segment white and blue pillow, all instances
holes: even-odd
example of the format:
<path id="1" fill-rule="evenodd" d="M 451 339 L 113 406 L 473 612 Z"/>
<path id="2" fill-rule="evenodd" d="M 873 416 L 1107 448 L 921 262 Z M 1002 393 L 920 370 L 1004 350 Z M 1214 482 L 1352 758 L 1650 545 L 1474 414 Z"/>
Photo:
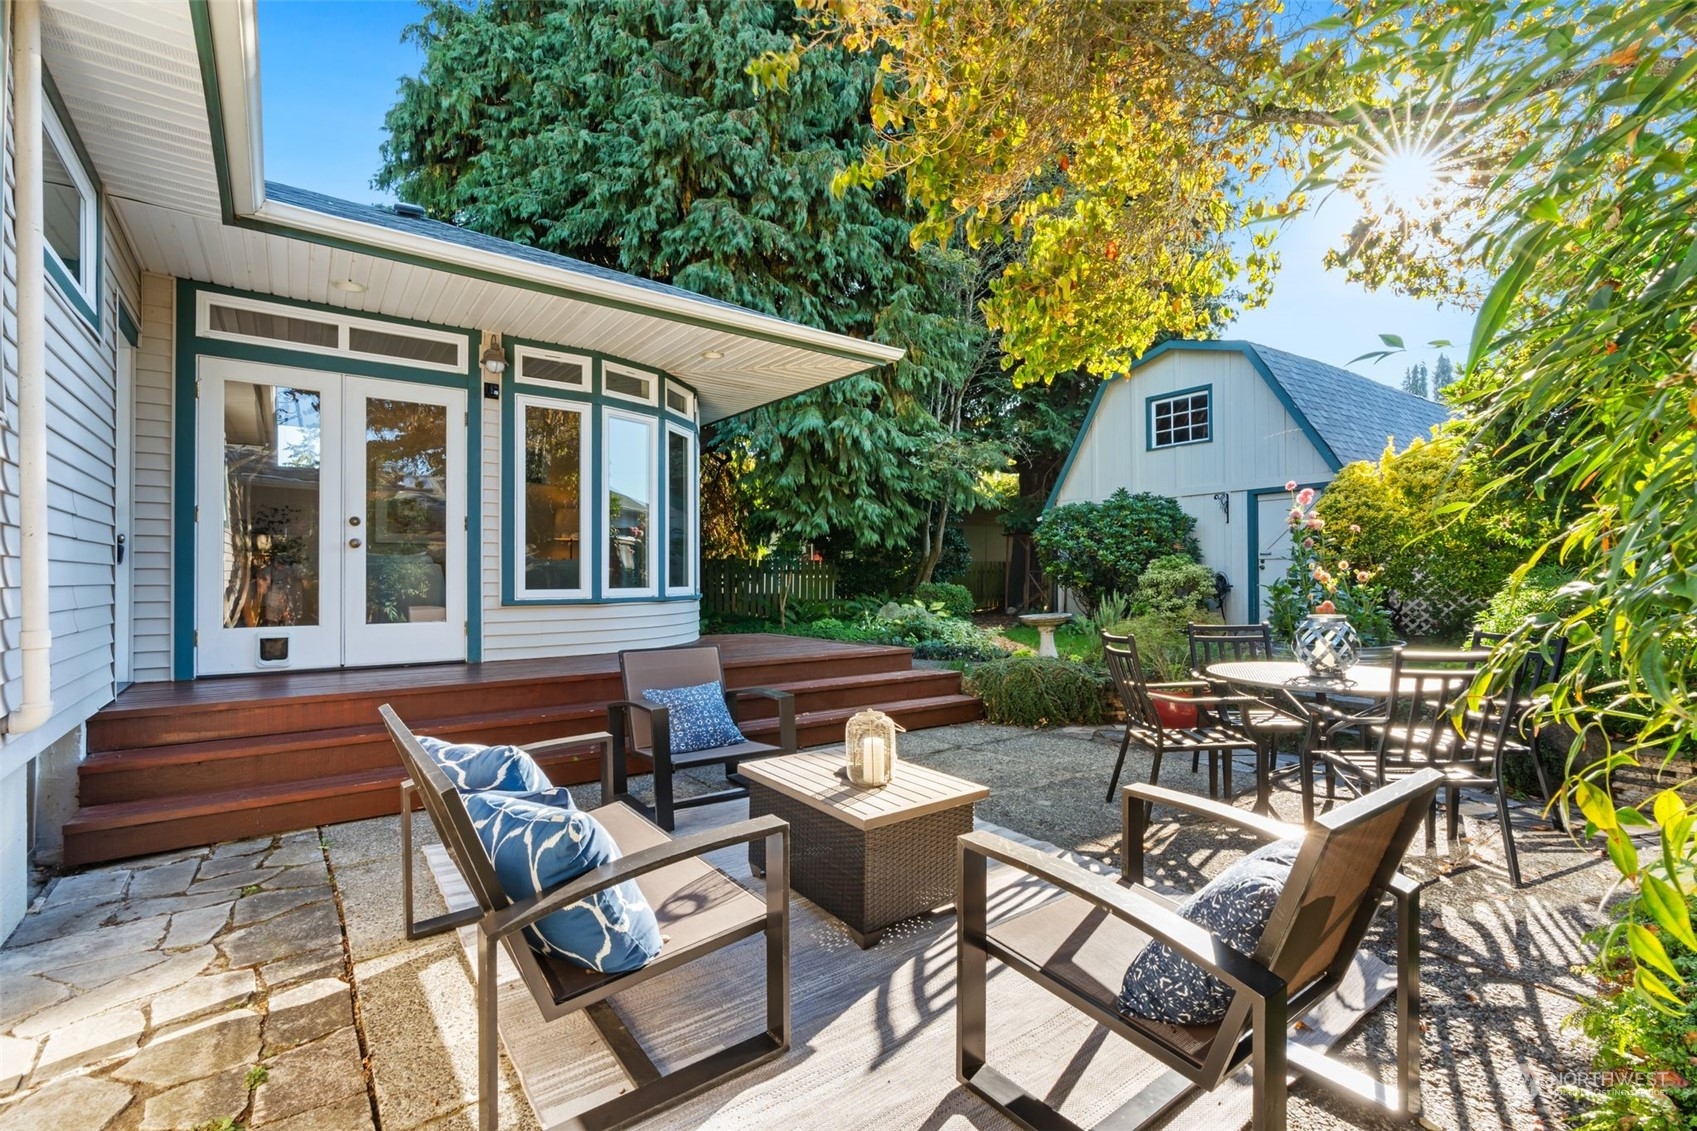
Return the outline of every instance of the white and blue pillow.
<path id="1" fill-rule="evenodd" d="M 729 713 L 720 681 L 674 689 L 644 689 L 641 697 L 654 704 L 668 708 L 670 749 L 675 755 L 738 744 L 747 741 Z"/>
<path id="2" fill-rule="evenodd" d="M 521 748 L 511 745 L 488 746 L 471 743 L 452 743 L 432 737 L 419 736 L 418 741 L 425 752 L 442 770 L 457 790 L 463 793 L 490 791 L 518 794 L 537 794 L 554 789 L 552 783 L 532 758 Z"/>
<path id="3" fill-rule="evenodd" d="M 1236 862 L 1178 906 L 1177 914 L 1211 932 L 1228 946 L 1246 956 L 1252 956 L 1286 884 L 1300 845 L 1295 841 L 1281 841 L 1265 846 Z M 1172 1025 L 1205 1026 L 1222 1022 L 1234 994 L 1232 988 L 1162 943 L 1152 941 L 1130 962 L 1117 1003 L 1122 1013 Z"/>
<path id="4" fill-rule="evenodd" d="M 578 809 L 547 805 L 525 798 L 486 792 L 465 794 L 467 813 L 507 895 L 516 901 L 552 889 L 622 855 L 612 838 L 594 817 Z M 597 972 L 620 973 L 640 968 L 660 953 L 662 940 L 655 914 L 634 881 L 626 881 L 546 916 L 523 933 L 536 951 Z"/>

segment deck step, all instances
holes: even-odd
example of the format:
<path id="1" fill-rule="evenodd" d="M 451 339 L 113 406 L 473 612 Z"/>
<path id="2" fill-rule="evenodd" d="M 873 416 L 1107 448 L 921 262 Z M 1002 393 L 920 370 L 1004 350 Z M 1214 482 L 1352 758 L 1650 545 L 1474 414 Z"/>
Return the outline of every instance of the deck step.
<path id="1" fill-rule="evenodd" d="M 65 826 L 66 862 L 78 865 L 396 812 L 400 764 L 375 712 L 387 702 L 418 732 L 469 741 L 527 743 L 605 729 L 607 702 L 622 697 L 615 655 L 358 671 L 285 673 L 132 688 L 89 722 L 89 754 L 79 768 L 79 813 Z M 789 637 L 718 637 L 730 686 L 774 686 L 796 698 L 798 742 L 804 747 L 840 744 L 846 719 L 868 706 L 885 710 L 910 730 L 981 718 L 980 701 L 962 693 L 959 675 L 951 670 L 913 669 L 907 648 L 851 645 Z M 599 753 L 592 748 L 552 752 L 540 760 L 554 782 L 568 786 L 599 778 Z M 752 696 L 740 704 L 743 729 L 752 739 L 776 740 L 776 703 Z"/>
<path id="2" fill-rule="evenodd" d="M 85 806 L 64 826 L 66 866 L 75 866 L 224 840 L 265 835 L 398 813 L 398 787 L 404 775 L 398 764 L 376 768 L 300 781 Z M 982 705 L 975 697 L 958 694 L 875 704 L 910 730 L 981 718 Z M 574 785 L 597 780 L 600 770 L 595 753 L 556 752 L 538 759 L 555 784 Z M 823 745 L 840 738 L 846 720 L 861 706 L 802 713 L 796 716 L 801 745 Z M 777 725 L 773 719 L 756 721 L 743 729 L 752 738 L 770 738 Z"/>

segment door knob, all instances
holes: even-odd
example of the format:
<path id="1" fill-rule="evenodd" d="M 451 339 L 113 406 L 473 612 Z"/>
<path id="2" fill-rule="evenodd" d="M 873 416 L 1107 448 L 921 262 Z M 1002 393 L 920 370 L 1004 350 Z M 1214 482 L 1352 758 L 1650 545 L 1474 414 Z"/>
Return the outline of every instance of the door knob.
<path id="1" fill-rule="evenodd" d="M 360 538 L 350 538 L 347 545 L 351 548 L 359 548 L 361 544 Z"/>

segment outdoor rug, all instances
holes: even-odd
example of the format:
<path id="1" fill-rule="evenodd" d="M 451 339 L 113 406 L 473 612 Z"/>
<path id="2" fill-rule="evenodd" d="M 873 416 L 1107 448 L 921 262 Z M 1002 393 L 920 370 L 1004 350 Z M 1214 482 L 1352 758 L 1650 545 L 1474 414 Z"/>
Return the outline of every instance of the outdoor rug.
<path id="1" fill-rule="evenodd" d="M 1000 1128 L 1012 1125 L 955 1080 L 955 933 L 952 913 L 923 917 L 892 927 L 876 947 L 862 952 L 835 918 L 791 893 L 792 1041 L 787 1054 L 644 1121 L 642 1127 L 870 1131 Z M 1082 1017 L 1030 982 L 992 962 L 989 995 L 989 1062 L 1082 1127 L 1094 1125 L 1163 1073 L 1158 1062 Z M 764 1026 L 764 942 L 755 937 L 617 995 L 611 1003 L 663 1072 L 752 1034 Z M 540 1123 L 547 1127 L 626 1089 L 626 1079 L 598 1033 L 581 1012 L 546 1025 L 502 951 L 499 1025 L 504 1045 Z M 1312 1011 L 1292 1039 L 1321 1048 L 1330 1047 L 1394 988 L 1394 974 L 1373 958 L 1362 957 L 1335 998 Z M 1197 1095 L 1168 1118 L 1171 1126 L 1229 1129 L 1248 1124 L 1251 1098 L 1248 1067 L 1212 1095 Z M 1052 897 L 1053 889 L 994 864 L 988 878 L 991 923 Z M 424 852 L 449 907 L 469 907 L 473 900 L 443 849 L 431 844 Z M 679 813 L 679 835 L 742 819 L 746 802 Z M 749 871 L 745 849 L 729 849 L 708 858 L 750 890 L 761 890 Z M 1074 855 L 997 827 L 979 826 L 1078 862 Z M 459 931 L 475 970 L 475 927 Z"/>

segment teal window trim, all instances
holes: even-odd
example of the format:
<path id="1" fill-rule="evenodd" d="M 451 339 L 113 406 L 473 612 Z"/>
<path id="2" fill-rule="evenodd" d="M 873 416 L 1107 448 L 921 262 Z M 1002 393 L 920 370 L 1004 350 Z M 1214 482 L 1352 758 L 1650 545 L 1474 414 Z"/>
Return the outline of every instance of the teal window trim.
<path id="1" fill-rule="evenodd" d="M 119 298 L 117 302 L 117 321 L 120 334 L 128 345 L 132 348 L 139 348 L 140 329 L 138 322 L 123 299 Z"/>
<path id="2" fill-rule="evenodd" d="M 176 295 L 176 368 L 174 388 L 172 579 L 172 675 L 174 680 L 196 679 L 196 584 L 198 568 L 196 545 L 198 386 L 199 357 L 206 356 L 462 389 L 467 393 L 466 425 L 466 662 L 476 663 L 482 660 L 483 413 L 481 371 L 477 362 L 478 332 L 362 313 L 359 317 L 464 334 L 467 339 L 467 372 L 458 375 L 339 356 L 197 337 L 198 296 L 203 292 L 250 298 L 301 309 L 335 311 L 335 307 L 178 279 Z"/>
<path id="3" fill-rule="evenodd" d="M 694 550 L 699 557 L 699 395 L 695 388 L 665 372 L 597 351 L 564 344 L 508 336 L 503 341 L 515 362 L 521 347 L 587 358 L 592 363 L 587 392 L 558 385 L 541 385 L 520 380 L 514 363 L 502 373 L 500 418 L 501 470 L 500 603 L 505 607 L 548 607 L 700 601 L 699 562 L 688 590 L 668 588 L 664 539 L 656 542 L 653 562 L 654 593 L 632 593 L 607 587 L 605 468 L 606 414 L 611 411 L 654 424 L 658 435 L 653 470 L 656 488 L 651 519 L 658 517 L 664 530 L 668 490 L 664 434 L 667 427 L 689 434 L 695 465 L 692 469 L 690 509 Z M 520 584 L 518 454 L 523 439 L 517 434 L 518 398 L 577 407 L 584 410 L 591 495 L 584 496 L 584 565 L 589 571 L 586 592 L 579 596 L 528 596 Z M 656 403 L 647 404 L 604 391 L 602 367 L 605 362 L 654 377 L 658 393 Z M 695 399 L 696 414 L 688 418 L 665 408 L 664 389 L 670 384 L 686 391 Z"/>
<path id="4" fill-rule="evenodd" d="M 1173 391 L 1155 394 L 1145 397 L 1146 451 L 1161 451 L 1213 442 L 1216 434 L 1212 397 L 1212 383 Z M 1205 409 L 1207 416 L 1207 433 L 1205 437 L 1161 444 L 1157 444 L 1155 420 L 1157 406 L 1182 399 L 1193 400 L 1199 393 L 1206 398 Z"/>
<path id="5" fill-rule="evenodd" d="M 502 594 L 504 604 L 593 604 L 596 588 L 594 523 L 590 517 L 592 500 L 596 497 L 598 479 L 594 463 L 595 405 L 586 397 L 572 396 L 550 386 L 551 396 L 512 388 L 502 396 L 503 480 Z M 579 543 L 580 587 L 576 590 L 532 590 L 522 583 L 523 541 L 527 525 L 522 487 L 522 468 L 519 455 L 524 442 L 524 410 L 531 407 L 552 408 L 576 413 L 579 418 Z"/>
<path id="6" fill-rule="evenodd" d="M 1260 503 L 1263 498 L 1272 495 L 1290 494 L 1287 487 L 1282 484 L 1275 486 L 1246 490 L 1248 516 L 1247 521 L 1247 570 L 1248 588 L 1247 621 L 1257 623 L 1263 619 L 1261 612 L 1261 590 L 1259 554 L 1259 525 Z M 1298 483 L 1298 491 L 1307 488 L 1321 491 L 1328 485 L 1330 481 Z"/>
<path id="7" fill-rule="evenodd" d="M 666 599 L 660 548 L 662 539 L 656 536 L 656 518 L 663 514 L 664 497 L 660 479 L 661 463 L 658 453 L 662 431 L 658 406 L 647 406 L 651 412 L 634 411 L 644 407 L 616 397 L 613 402 L 599 406 L 596 458 L 599 470 L 596 503 L 599 513 L 598 547 L 601 558 L 597 580 L 598 592 L 605 597 L 657 601 Z M 609 434 L 614 420 L 639 423 L 648 429 L 650 447 L 649 472 L 650 477 L 647 526 L 648 586 L 640 589 L 614 588 L 611 584 L 611 551 L 609 543 L 612 528 L 611 491 L 608 481 Z"/>
<path id="8" fill-rule="evenodd" d="M 92 235 L 92 272 L 86 291 L 59 258 L 51 246 L 44 241 L 44 268 L 65 300 L 88 326 L 97 339 L 101 336 L 104 275 L 104 189 L 93 162 L 50 73 L 43 62 L 42 67 L 43 92 L 48 103 L 47 112 L 69 142 L 71 154 L 60 154 L 61 158 L 75 162 L 92 189 L 89 206 Z M 48 121 L 44 116 L 44 131 Z"/>
<path id="9" fill-rule="evenodd" d="M 699 581 L 700 505 L 698 436 L 675 414 L 667 414 L 662 419 L 659 466 L 661 506 L 659 565 L 662 595 L 671 599 L 699 599 Z M 671 511 L 671 478 L 670 474 L 671 438 L 679 435 L 685 440 L 688 465 L 685 485 L 686 567 L 687 574 L 682 585 L 675 585 L 670 573 Z"/>

